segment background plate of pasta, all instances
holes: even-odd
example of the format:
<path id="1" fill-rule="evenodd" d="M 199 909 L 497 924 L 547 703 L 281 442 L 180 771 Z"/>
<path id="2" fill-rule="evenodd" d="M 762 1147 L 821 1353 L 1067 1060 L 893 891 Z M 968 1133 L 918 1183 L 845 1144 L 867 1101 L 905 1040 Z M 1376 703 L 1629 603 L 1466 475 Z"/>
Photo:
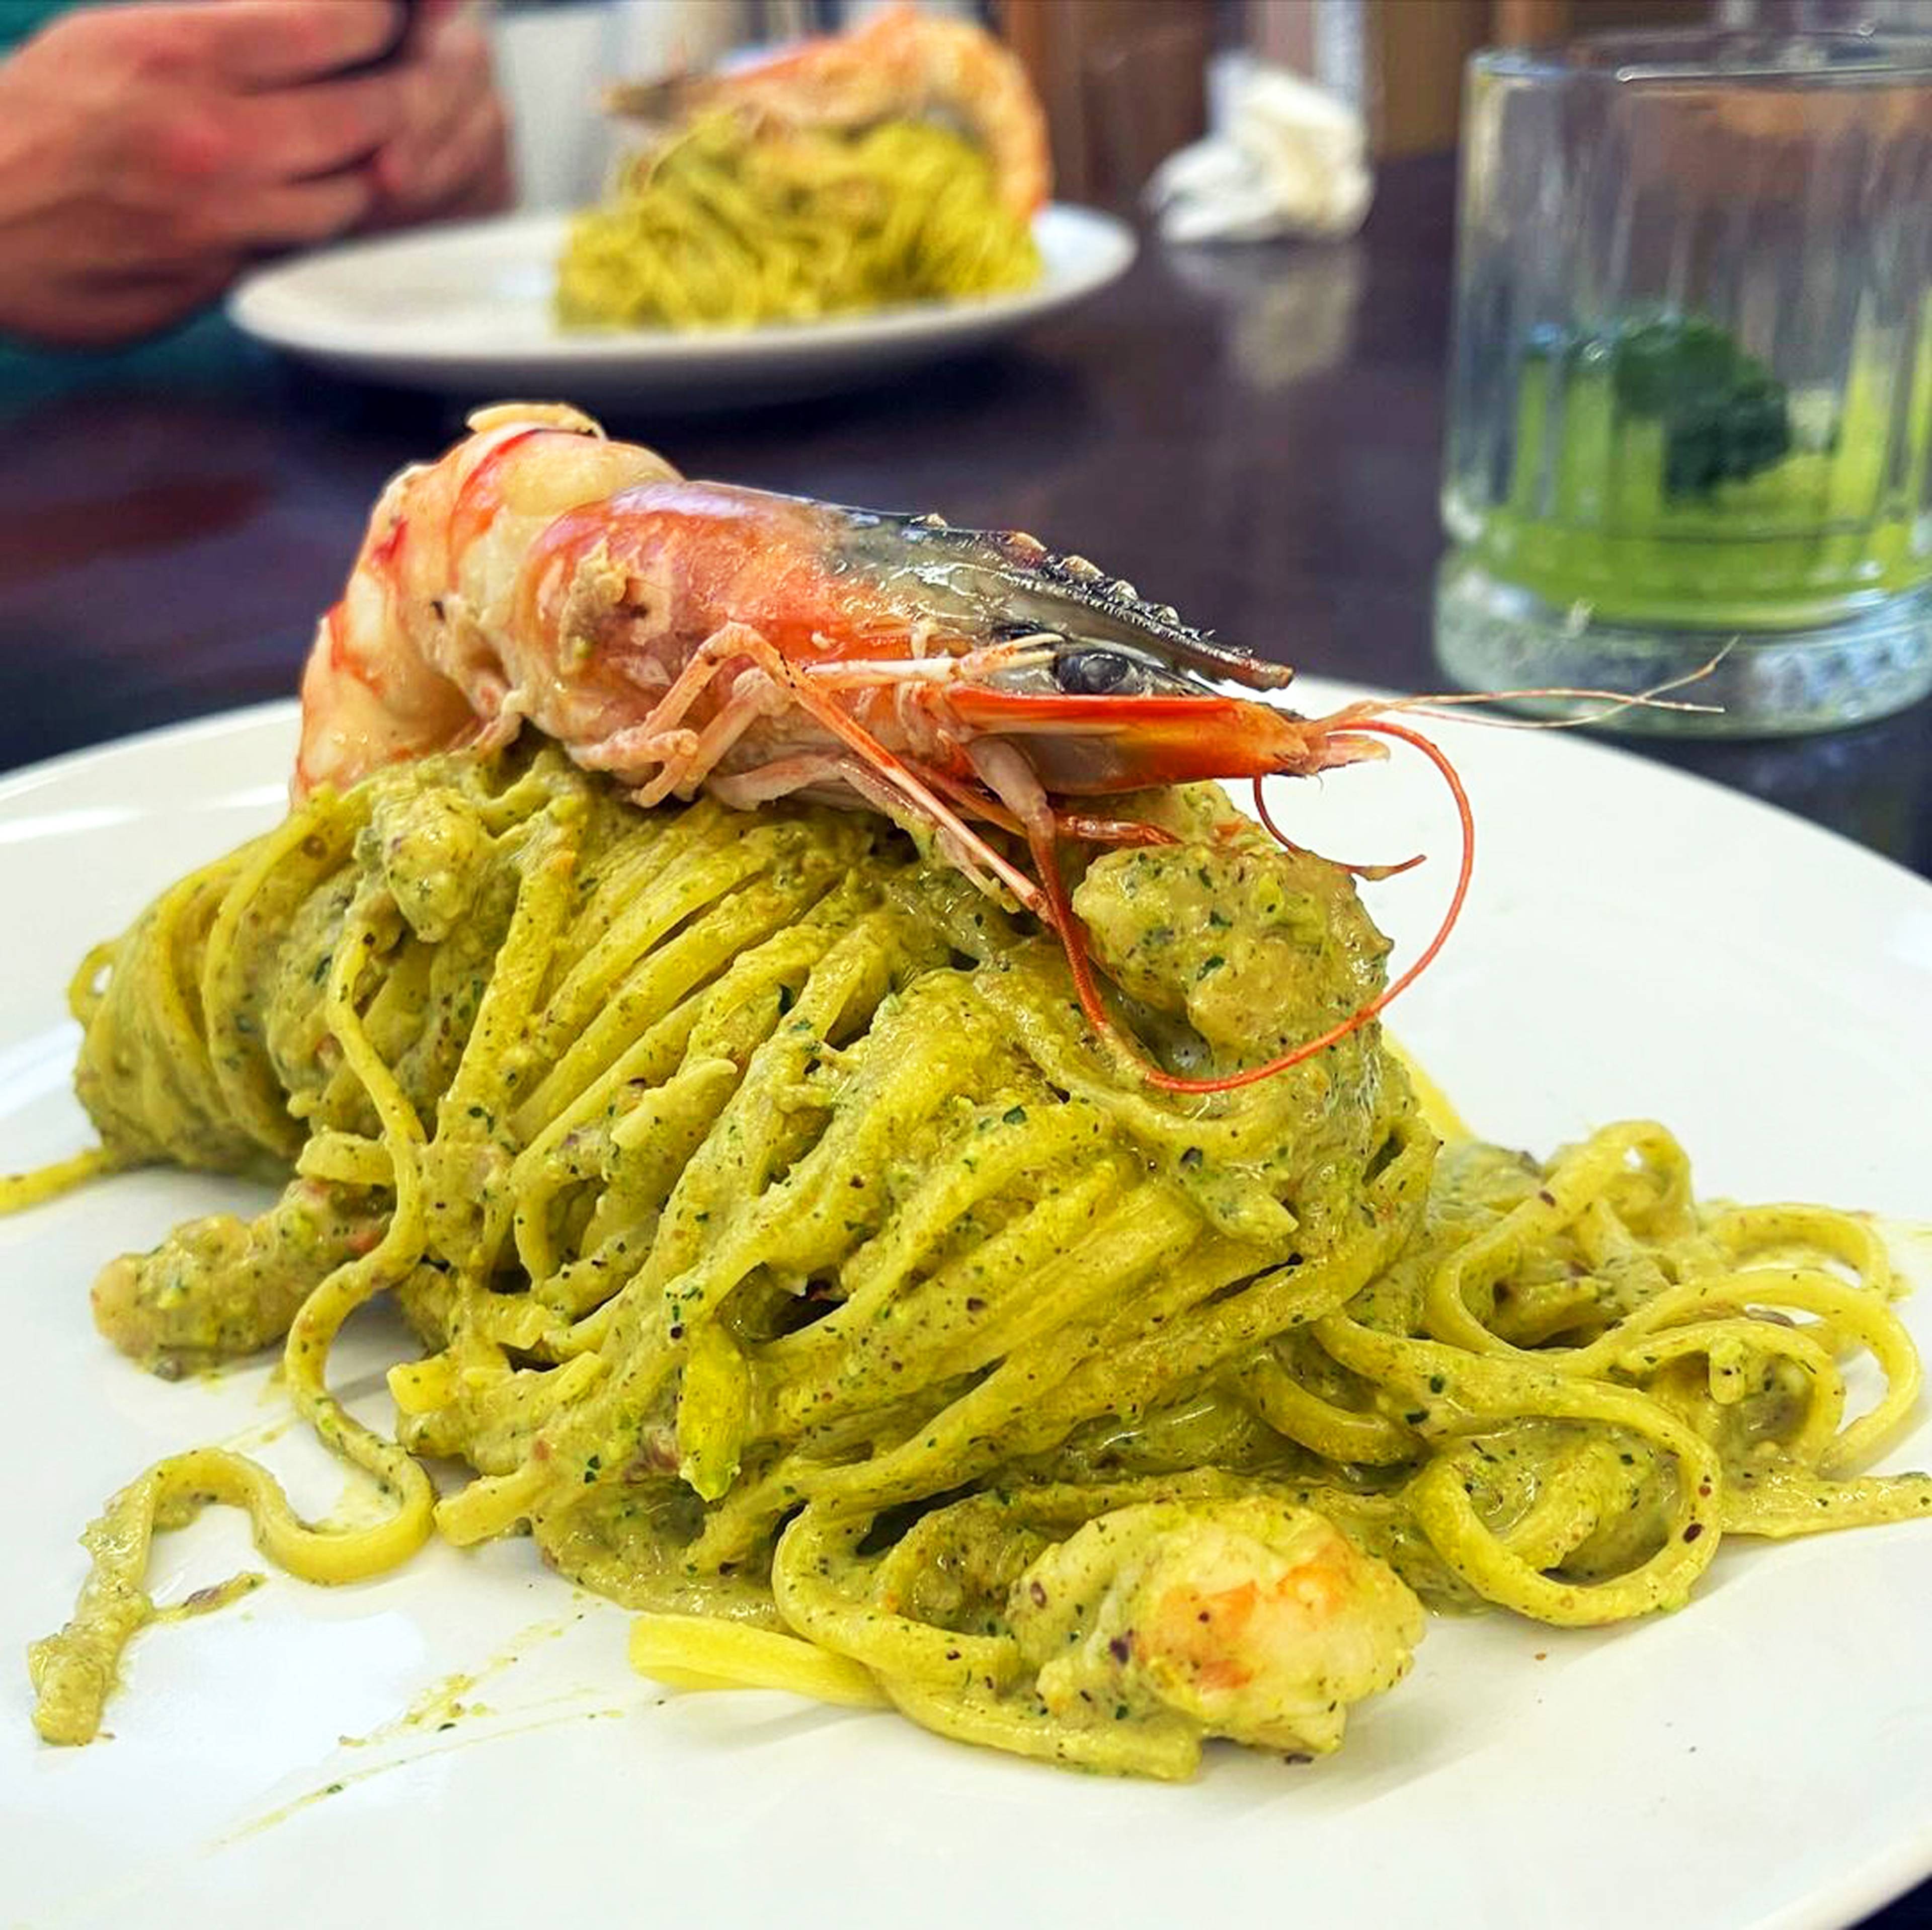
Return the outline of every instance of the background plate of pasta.
<path id="1" fill-rule="evenodd" d="M 969 23 L 896 7 L 850 31 L 737 56 L 722 70 L 614 87 L 605 106 L 628 125 L 622 153 L 598 202 L 566 216 L 530 215 L 328 251 L 259 272 L 237 287 L 229 305 L 238 326 L 282 350 L 356 374 L 471 395 L 520 389 L 658 406 L 730 406 L 827 392 L 986 344 L 1097 291 L 1127 269 L 1136 252 L 1131 230 L 1110 216 L 1054 203 L 1046 113 L 1018 59 L 990 35 Z"/>
<path id="2" fill-rule="evenodd" d="M 662 320 L 592 324 L 563 320 L 558 311 L 558 272 L 576 217 L 539 212 L 337 248 L 258 272 L 239 285 L 230 300 L 230 316 L 244 331 L 283 352 L 349 375 L 472 397 L 508 392 L 570 393 L 591 402 L 721 408 L 832 392 L 992 344 L 1094 295 L 1126 272 L 1136 252 L 1132 231 L 1112 216 L 1059 203 L 1042 209 L 1030 224 L 1038 266 L 1022 282 L 976 295 L 936 295 L 788 318 L 718 321 L 683 329 Z M 602 262 L 593 254 L 585 272 L 594 284 Z"/>
<path id="3" fill-rule="evenodd" d="M 249 1182 L 155 1166 L 0 1219 L 0 1282 L 12 1347 L 4 1409 L 9 1583 L 1 1598 L 0 1846 L 10 1923 L 338 1925 L 346 1916 L 492 1924 L 608 1916 L 613 1897 L 665 1922 L 979 1925 L 995 1919 L 1155 1925 L 1232 1907 L 1384 1925 L 1844 1924 L 1932 1869 L 1932 1526 L 1910 1518 L 1775 1542 L 1727 1533 L 1688 1607 L 1606 1628 L 1559 1626 L 1510 1613 L 1433 1615 L 1406 1680 L 1354 1711 L 1338 1753 L 1208 1745 L 1192 1782 L 1082 1775 L 945 1739 L 882 1709 L 841 1709 L 769 1688 L 688 1694 L 626 1667 L 627 1613 L 550 1571 L 528 1538 L 431 1544 L 392 1574 L 316 1589 L 275 1574 L 248 1592 L 210 1586 L 265 1565 L 230 1508 L 159 1539 L 146 1584 L 173 1625 L 140 1635 L 94 1747 L 58 1750 L 36 1740 L 24 1651 L 67 1615 L 86 1565 L 74 1535 L 130 1472 L 194 1442 L 225 1443 L 272 1467 L 307 1516 L 347 1528 L 384 1513 L 290 1418 L 286 1389 L 261 1361 L 168 1380 L 139 1373 L 94 1332 L 86 1295 L 105 1256 L 151 1246 L 188 1215 L 260 1209 L 272 1196 Z M 1932 890 L 1878 859 L 1746 800 L 1590 744 L 1443 724 L 1482 827 L 1482 865 L 1456 941 L 1400 1013 L 1402 1041 L 1481 1133 L 1510 1146 L 1592 1148 L 1613 1120 L 1661 1119 L 1690 1156 L 1703 1201 L 1828 1200 L 1845 1209 L 1835 1279 L 1875 1238 L 1917 1294 L 1891 1304 L 1920 1349 L 1932 1340 L 1924 1073 L 1932 1063 Z M 280 705 L 176 729 L 21 773 L 0 785 L 0 886 L 12 911 L 0 991 L 0 1172 L 59 1159 L 85 1140 L 62 992 L 76 962 L 184 872 L 281 823 L 296 718 Z M 1365 857 L 1440 842 L 1441 794 L 1401 764 L 1297 794 L 1304 836 Z M 352 1420 L 393 1427 L 390 1366 L 417 1352 L 398 1319 L 372 1309 L 335 1346 L 330 1382 Z M 1661 1353 L 1698 1348 L 1698 1389 L 1722 1382 L 1734 1309 L 1700 1305 L 1696 1322 L 1648 1329 Z M 1394 887 L 1370 895 L 1400 953 L 1430 929 L 1427 896 Z M 1884 1448 L 1881 1472 L 1932 1459 L 1932 1426 L 1918 1404 Z M 1880 1375 L 1845 1346 L 1845 1424 L 1882 1399 Z M 1798 1311 L 1765 1344 L 1826 1376 Z M 1594 1222 L 1610 1273 L 1641 1267 L 1610 1215 Z M 284 844 L 298 868 L 327 844 L 320 827 Z M 1315 711 L 1360 694 L 1310 684 L 1297 695 Z M 1581 1154 L 1546 1169 L 1549 1193 L 1575 1183 Z M 1850 1290 L 1827 1277 L 1805 1289 L 1820 1306 Z"/>

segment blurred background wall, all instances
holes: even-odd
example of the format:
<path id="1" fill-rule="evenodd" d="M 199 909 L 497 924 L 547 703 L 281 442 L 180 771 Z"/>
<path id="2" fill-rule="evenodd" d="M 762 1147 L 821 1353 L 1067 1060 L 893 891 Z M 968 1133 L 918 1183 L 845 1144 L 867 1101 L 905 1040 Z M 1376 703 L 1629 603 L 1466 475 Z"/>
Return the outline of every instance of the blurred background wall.
<path id="1" fill-rule="evenodd" d="M 1880 26 L 1932 33 L 1932 0 L 918 0 L 927 9 L 988 20 L 998 25 L 1030 68 L 1050 112 L 1061 194 L 1071 200 L 1115 204 L 1130 200 L 1159 160 L 1200 132 L 1205 120 L 1204 67 L 1213 53 L 1243 47 L 1305 74 L 1365 110 L 1378 155 L 1439 152 L 1455 145 L 1465 59 L 1484 45 L 1535 44 L 1582 32 L 1642 26 Z M 500 0 L 494 17 L 500 73 L 516 128 L 526 205 L 558 207 L 590 199 L 603 182 L 617 137 L 595 111 L 601 80 L 616 74 L 638 77 L 710 64 L 733 47 L 773 42 L 864 18 L 892 0 Z"/>

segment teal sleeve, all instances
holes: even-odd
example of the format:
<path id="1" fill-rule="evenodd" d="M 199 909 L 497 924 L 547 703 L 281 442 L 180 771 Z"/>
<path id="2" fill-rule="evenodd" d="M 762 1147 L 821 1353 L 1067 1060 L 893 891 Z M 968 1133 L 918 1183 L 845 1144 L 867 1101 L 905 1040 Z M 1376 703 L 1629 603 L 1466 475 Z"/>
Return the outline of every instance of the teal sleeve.
<path id="1" fill-rule="evenodd" d="M 77 0 L 0 0 L 0 58 L 4 57 L 52 19 L 73 9 Z"/>

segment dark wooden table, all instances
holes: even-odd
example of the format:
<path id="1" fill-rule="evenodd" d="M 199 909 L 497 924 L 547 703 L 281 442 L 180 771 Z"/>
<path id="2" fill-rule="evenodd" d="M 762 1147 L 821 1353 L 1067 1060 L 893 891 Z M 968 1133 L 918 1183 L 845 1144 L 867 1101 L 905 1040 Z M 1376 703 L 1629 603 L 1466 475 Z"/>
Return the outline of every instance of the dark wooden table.
<path id="1" fill-rule="evenodd" d="M 1433 160 L 1388 169 L 1366 231 L 1354 243 L 1168 255 L 1154 245 L 1117 291 L 998 356 L 910 377 L 887 391 L 736 416 L 609 419 L 612 429 L 656 443 L 687 472 L 876 506 L 939 510 L 959 524 L 1018 526 L 1100 561 L 1222 635 L 1304 668 L 1408 690 L 1439 687 L 1430 641 L 1454 208 L 1451 169 Z M 436 452 L 458 431 L 458 413 L 440 401 L 356 387 L 283 368 L 209 324 L 173 345 L 102 365 L 0 365 L 0 769 L 176 719 L 292 692 L 316 615 L 338 591 L 379 485 L 402 462 Z M 1932 705 L 1885 723 L 1793 742 L 1640 748 L 1790 808 L 1932 876 Z M 1931 1888 L 1890 1912 L 1888 1930 L 1932 1919 Z"/>
<path id="2" fill-rule="evenodd" d="M 1408 690 L 1438 687 L 1430 638 L 1454 195 L 1445 161 L 1391 167 L 1365 234 L 1349 245 L 1168 254 L 1154 246 L 1119 290 L 999 356 L 914 376 L 886 391 L 736 416 L 612 419 L 612 428 L 656 443 L 688 472 L 880 506 L 938 509 L 958 523 L 1016 525 L 1100 560 L 1226 637 L 1304 668 Z M 0 365 L 0 768 L 183 717 L 291 692 L 316 615 L 337 594 L 377 487 L 395 467 L 442 447 L 460 426 L 449 404 L 291 372 L 211 324 L 188 341 L 103 366 Z M 1650 754 L 1772 799 L 1932 876 L 1932 705 L 1875 726 L 1792 742 L 1642 746 Z"/>

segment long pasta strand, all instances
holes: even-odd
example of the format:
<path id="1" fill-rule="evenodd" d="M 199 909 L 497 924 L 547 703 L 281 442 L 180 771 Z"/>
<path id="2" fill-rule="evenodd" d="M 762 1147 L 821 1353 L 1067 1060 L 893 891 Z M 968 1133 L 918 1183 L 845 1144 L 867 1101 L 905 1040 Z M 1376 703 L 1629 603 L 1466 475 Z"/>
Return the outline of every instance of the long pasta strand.
<path id="1" fill-rule="evenodd" d="M 685 329 L 743 326 L 770 320 L 790 320 L 938 297 L 960 298 L 1022 287 L 1038 278 L 1040 260 L 1028 227 L 1000 198 L 987 158 L 960 136 L 936 125 L 898 121 L 845 134 L 828 131 L 777 132 L 748 116 L 718 111 L 704 116 L 626 170 L 604 204 L 576 215 L 559 267 L 556 306 L 562 320 L 578 327 L 652 325 Z"/>

